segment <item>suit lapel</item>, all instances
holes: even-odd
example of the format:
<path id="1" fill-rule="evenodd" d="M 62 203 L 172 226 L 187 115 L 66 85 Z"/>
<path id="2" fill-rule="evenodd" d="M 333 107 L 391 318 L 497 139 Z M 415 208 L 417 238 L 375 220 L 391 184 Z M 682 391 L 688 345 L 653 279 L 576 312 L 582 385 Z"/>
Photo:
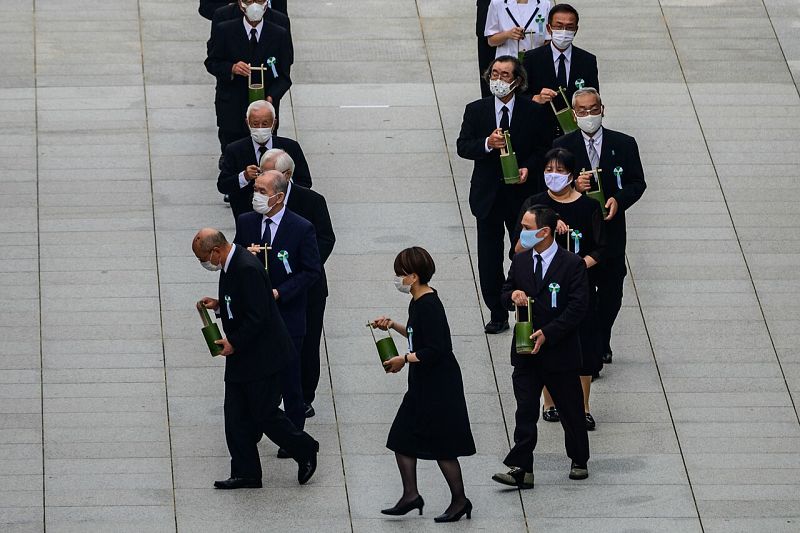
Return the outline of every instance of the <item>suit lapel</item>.
<path id="1" fill-rule="evenodd" d="M 562 258 L 564 251 L 561 247 L 558 247 L 554 256 L 548 268 L 543 280 L 542 289 L 547 289 L 548 286 L 558 270 L 561 268 Z"/>

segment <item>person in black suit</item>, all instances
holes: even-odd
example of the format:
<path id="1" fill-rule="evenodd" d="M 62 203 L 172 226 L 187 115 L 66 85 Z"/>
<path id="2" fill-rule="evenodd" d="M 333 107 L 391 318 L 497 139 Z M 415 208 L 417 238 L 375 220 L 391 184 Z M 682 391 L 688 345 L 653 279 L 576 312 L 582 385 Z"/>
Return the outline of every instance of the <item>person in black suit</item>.
<path id="1" fill-rule="evenodd" d="M 246 7 L 238 2 L 232 2 L 230 3 L 217 3 L 220 7 L 213 11 L 211 19 L 212 23 L 212 28 L 220 23 L 228 20 L 239 19 L 245 11 Z M 293 43 L 291 33 L 291 25 L 289 17 L 282 12 L 275 9 L 267 7 L 262 19 L 282 27 L 287 31 L 289 37 L 290 51 L 290 59 L 293 65 L 294 55 Z M 207 43 L 207 53 L 211 48 L 212 42 L 210 37 Z"/>
<path id="2" fill-rule="evenodd" d="M 483 74 L 488 68 L 495 56 L 495 48 L 488 44 L 487 38 L 484 36 L 484 32 L 488 10 L 491 0 L 476 0 L 476 29 L 478 56 L 479 80 L 480 80 L 481 96 L 486 97 L 491 96 L 489 85 Z"/>
<path id="3" fill-rule="evenodd" d="M 284 205 L 288 182 L 279 171 L 266 171 L 255 180 L 253 204 L 255 211 L 243 214 L 237 219 L 234 243 L 245 246 L 261 259 L 266 256 L 267 268 L 278 309 L 293 343 L 296 352 L 287 364 L 283 377 L 283 397 L 287 415 L 297 427 L 302 428 L 305 422 L 305 406 L 302 393 L 300 355 L 306 331 L 307 290 L 320 278 L 321 265 L 314 227 L 311 223 L 289 210 Z M 261 246 L 271 246 L 271 251 L 258 251 Z"/>
<path id="4" fill-rule="evenodd" d="M 200 0 L 198 11 L 200 15 L 209 20 L 213 20 L 216 11 L 223 7 L 230 5 L 234 5 L 238 6 L 238 2 L 229 2 L 229 0 Z M 274 10 L 288 17 L 287 4 L 287 0 L 272 0 L 265 3 L 270 10 Z M 253 0 L 249 0 L 241 3 L 246 5 L 253 3 Z"/>
<path id="5" fill-rule="evenodd" d="M 515 255 L 503 287 L 502 302 L 508 308 L 528 306 L 528 297 L 533 298 L 533 334 L 530 338 L 535 341 L 532 355 L 518 355 L 512 340 L 511 355 L 513 388 L 517 406 L 515 417 L 514 445 L 503 462 L 511 471 L 493 475 L 495 481 L 520 488 L 533 488 L 533 454 L 537 441 L 537 423 L 539 416 L 539 401 L 544 385 L 548 388 L 559 409 L 561 423 L 565 433 L 566 451 L 571 460 L 570 479 L 585 479 L 588 475 L 589 444 L 583 406 L 583 397 L 578 371 L 581 365 L 581 346 L 579 328 L 589 305 L 589 289 L 585 263 L 579 256 L 560 248 L 554 239 L 559 217 L 552 208 L 534 205 L 523 215 L 520 242 L 526 251 Z"/>
<path id="6" fill-rule="evenodd" d="M 259 173 L 259 161 L 270 149 L 279 148 L 291 154 L 297 162 L 295 175 L 298 184 L 311 188 L 312 180 L 307 162 L 301 147 L 295 140 L 273 135 L 272 130 L 274 123 L 274 107 L 268 102 L 261 100 L 248 105 L 246 116 L 246 123 L 251 131 L 248 136 L 233 142 L 226 146 L 220 173 L 218 177 L 217 186 L 219 192 L 228 195 L 232 212 L 235 219 L 244 213 L 252 211 L 253 181 Z"/>
<path id="7" fill-rule="evenodd" d="M 563 87 L 569 102 L 577 89 L 585 86 L 599 88 L 597 61 L 596 56 L 571 44 L 578 30 L 579 14 L 570 4 L 557 4 L 549 11 L 547 28 L 553 37 L 549 45 L 526 51 L 523 61 L 528 77 L 529 90 L 535 102 L 550 107 L 549 101 L 558 109 L 563 109 L 566 105 L 558 94 L 556 89 Z M 548 115 L 548 123 L 552 132 L 550 141 L 563 133 L 552 110 Z"/>
<path id="8" fill-rule="evenodd" d="M 567 149 L 576 156 L 577 168 L 584 169 L 601 168 L 601 182 L 606 202 L 605 207 L 608 213 L 605 218 L 607 242 L 604 264 L 599 267 L 597 283 L 597 296 L 600 345 L 603 352 L 603 363 L 612 363 L 613 354 L 610 344 L 612 328 L 622 304 L 623 285 L 627 270 L 625 262 L 626 232 L 625 212 L 640 199 L 646 188 L 643 169 L 637 144 L 634 138 L 625 134 L 602 127 L 604 108 L 600 95 L 594 88 L 588 87 L 575 92 L 572 101 L 573 111 L 580 129 L 555 140 L 553 146 Z M 576 181 L 576 188 L 580 193 L 590 189 L 588 174 L 582 174 Z"/>
<path id="9" fill-rule="evenodd" d="M 222 22 L 212 27 L 208 53 L 205 65 L 208 72 L 217 78 L 215 104 L 219 137 L 222 151 L 230 143 L 248 135 L 246 124 L 242 119 L 249 103 L 248 80 L 251 71 L 250 65 L 265 65 L 265 72 L 256 71 L 252 78 L 257 82 L 263 80 L 266 99 L 274 106 L 276 121 L 279 115 L 279 102 L 291 85 L 290 73 L 292 60 L 291 47 L 288 32 L 276 24 L 263 20 L 263 4 L 254 3 L 247 6 L 247 12 L 243 17 Z M 253 13 L 253 6 L 261 6 L 261 11 Z M 271 62 L 273 67 L 266 68 Z"/>
<path id="10" fill-rule="evenodd" d="M 549 147 L 549 140 L 542 132 L 542 107 L 526 98 L 516 97 L 526 90 L 526 74 L 518 60 L 512 56 L 501 56 L 493 61 L 486 76 L 494 95 L 467 104 L 457 144 L 457 152 L 460 157 L 474 161 L 469 198 L 471 212 L 477 218 L 478 254 L 478 265 L 481 289 L 484 300 L 491 312 L 491 317 L 485 328 L 486 333 L 498 333 L 508 328 L 508 313 L 499 300 L 503 279 L 503 253 L 504 227 L 510 233 L 516 224 L 519 210 L 524 199 L 543 189 L 542 177 L 543 155 Z M 510 131 L 511 140 L 520 169 L 520 183 L 511 185 L 504 184 L 500 158 L 500 149 L 505 147 L 503 130 Z"/>
<path id="11" fill-rule="evenodd" d="M 295 168 L 294 161 L 288 153 L 280 149 L 273 149 L 266 152 L 261 162 L 261 171 L 278 170 L 289 180 L 286 196 L 286 207 L 307 220 L 314 226 L 322 266 L 320 278 L 308 289 L 308 302 L 306 316 L 306 333 L 300 356 L 301 366 L 301 382 L 307 418 L 314 416 L 313 402 L 320 377 L 320 347 L 328 289 L 327 280 L 324 265 L 331 254 L 335 243 L 335 236 L 325 197 L 320 194 L 294 182 Z"/>
<path id="12" fill-rule="evenodd" d="M 215 310 L 222 321 L 226 337 L 216 342 L 224 348 L 220 354 L 225 357 L 225 392 L 224 411 L 226 439 L 231 459 L 230 479 L 214 482 L 217 489 L 258 488 L 262 486 L 262 473 L 257 444 L 261 434 L 265 434 L 290 454 L 299 463 L 298 482 L 304 485 L 316 471 L 319 444 L 311 436 L 297 428 L 280 409 L 280 374 L 293 354 L 294 348 L 271 294 L 272 287 L 262 265 L 247 250 L 229 243 L 223 234 L 215 229 L 203 228 L 193 238 L 192 250 L 203 267 L 211 271 L 221 271 L 218 298 L 204 297 L 199 303 L 207 309 Z"/>

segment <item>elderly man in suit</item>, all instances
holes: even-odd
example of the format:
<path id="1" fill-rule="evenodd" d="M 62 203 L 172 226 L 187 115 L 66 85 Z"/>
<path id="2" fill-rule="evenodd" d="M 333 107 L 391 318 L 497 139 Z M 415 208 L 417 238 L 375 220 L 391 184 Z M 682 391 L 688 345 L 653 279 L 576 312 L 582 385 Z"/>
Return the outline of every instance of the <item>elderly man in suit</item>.
<path id="1" fill-rule="evenodd" d="M 236 5 L 240 2 L 231 2 L 228 0 L 200 0 L 198 11 L 200 15 L 209 20 L 213 20 L 214 16 L 219 9 L 232 5 Z M 287 0 L 265 0 L 264 5 L 269 9 L 280 13 L 288 18 L 287 4 Z M 251 3 L 256 3 L 258 0 L 247 0 L 246 2 L 242 2 L 245 6 Z"/>
<path id="2" fill-rule="evenodd" d="M 601 347 L 604 351 L 603 363 L 611 364 L 613 355 L 610 344 L 612 328 L 622 304 L 624 278 L 628 274 L 625 262 L 626 234 L 625 212 L 640 199 L 646 188 L 643 168 L 637 144 L 634 137 L 602 127 L 604 108 L 600 95 L 596 89 L 588 87 L 575 92 L 572 100 L 573 112 L 580 129 L 555 140 L 553 146 L 568 149 L 576 158 L 576 168 L 587 169 L 600 168 L 601 184 L 605 199 L 607 247 L 605 260 L 598 273 L 597 298 Z M 576 181 L 576 189 L 582 193 L 592 187 L 588 174 L 584 173 Z"/>
<path id="3" fill-rule="evenodd" d="M 257 445 L 262 433 L 287 451 L 298 463 L 298 482 L 303 485 L 311 478 L 316 469 L 319 444 L 310 436 L 296 427 L 279 408 L 281 392 L 280 377 L 283 369 L 292 356 L 294 348 L 271 294 L 273 290 L 268 277 L 259 261 L 243 248 L 229 243 L 222 233 L 210 228 L 203 228 L 195 236 L 192 243 L 192 251 L 205 269 L 220 272 L 218 298 L 206 297 L 201 300 L 203 306 L 219 314 L 226 337 L 216 342 L 224 348 L 220 355 L 225 357 L 225 392 L 224 411 L 226 440 L 231 458 L 231 473 L 229 479 L 213 483 L 216 489 L 258 488 L 262 486 L 262 472 Z"/>
<path id="4" fill-rule="evenodd" d="M 466 106 L 457 145 L 458 156 L 474 161 L 469 197 L 470 208 L 477 221 L 478 270 L 482 295 L 491 314 L 490 320 L 485 326 L 485 333 L 495 334 L 508 329 L 508 313 L 499 300 L 503 282 L 504 236 L 514 230 L 522 203 L 528 197 L 543 190 L 543 157 L 551 142 L 543 133 L 542 107 L 519 95 L 526 90 L 526 74 L 517 58 L 512 56 L 500 56 L 492 62 L 486 77 L 494 96 L 476 100 Z M 519 184 L 505 184 L 500 159 L 501 150 L 505 148 L 504 131 L 509 131 L 519 168 Z"/>
<path id="5" fill-rule="evenodd" d="M 287 208 L 312 223 L 315 230 L 322 266 L 320 278 L 309 288 L 306 318 L 306 333 L 300 356 L 301 364 L 301 381 L 307 418 L 314 416 L 313 403 L 320 376 L 320 347 L 328 289 L 324 265 L 331 254 L 336 240 L 326 201 L 322 195 L 295 182 L 294 177 L 297 171 L 294 161 L 287 151 L 279 149 L 273 149 L 266 152 L 261 162 L 261 171 L 278 170 L 290 181 L 287 186 L 286 201 Z"/>
<path id="6" fill-rule="evenodd" d="M 579 327 L 589 305 L 589 287 L 585 263 L 580 256 L 560 248 L 554 239 L 558 216 L 550 207 L 537 205 L 529 208 L 523 216 L 520 242 L 525 250 L 515 255 L 503 288 L 502 301 L 507 308 L 527 307 L 529 297 L 533 299 L 533 352 L 527 356 L 518 354 L 512 341 L 511 354 L 513 388 L 517 406 L 515 417 L 514 445 L 504 461 L 510 472 L 496 474 L 493 478 L 496 482 L 521 488 L 532 488 L 534 483 L 533 468 L 533 454 L 537 441 L 537 423 L 539 416 L 539 401 L 543 387 L 547 387 L 558 407 L 565 434 L 566 451 L 572 462 L 569 475 L 570 479 L 585 479 L 588 475 L 589 444 L 583 406 L 583 395 L 578 373 L 581 365 L 581 348 Z"/>
<path id="7" fill-rule="evenodd" d="M 250 134 L 246 137 L 230 143 L 225 149 L 225 154 L 217 184 L 218 192 L 228 195 L 231 209 L 235 219 L 243 213 L 252 211 L 253 182 L 259 173 L 259 163 L 266 153 L 273 148 L 279 148 L 292 155 L 293 160 L 297 161 L 294 175 L 298 184 L 311 188 L 312 180 L 307 162 L 301 147 L 295 140 L 274 135 L 272 130 L 275 116 L 273 105 L 263 99 L 252 103 L 248 106 L 245 117 Z"/>
<path id="8" fill-rule="evenodd" d="M 528 76 L 528 86 L 535 102 L 549 106 L 550 101 L 559 110 L 565 108 L 567 104 L 558 95 L 558 87 L 564 88 L 567 101 L 571 100 L 572 96 L 576 90 L 585 86 L 599 88 L 597 61 L 595 55 L 571 44 L 578 31 L 579 16 L 577 10 L 570 5 L 561 3 L 554 6 L 549 12 L 547 28 L 552 37 L 551 44 L 527 51 L 522 62 Z M 549 113 L 548 118 L 551 140 L 563 133 L 553 113 Z"/>
<path id="9" fill-rule="evenodd" d="M 230 143 L 248 135 L 247 127 L 242 119 L 249 103 L 249 82 L 252 66 L 265 65 L 265 71 L 257 71 L 252 75 L 255 82 L 263 82 L 266 99 L 274 106 L 276 119 L 278 117 L 280 100 L 291 85 L 290 73 L 292 61 L 292 55 L 289 34 L 284 28 L 264 20 L 264 3 L 248 4 L 243 16 L 213 25 L 205 67 L 216 79 L 215 105 L 219 138 L 222 150 Z M 261 6 L 255 11 L 252 6 Z M 241 6 L 245 0 L 240 0 Z"/>
<path id="10" fill-rule="evenodd" d="M 296 426 L 302 428 L 305 422 L 305 406 L 302 392 L 300 355 L 306 333 L 306 315 L 309 290 L 320 277 L 321 265 L 315 231 L 311 223 L 285 207 L 285 200 L 288 188 L 288 181 L 279 171 L 268 171 L 261 174 L 254 183 L 253 212 L 243 214 L 237 219 L 235 243 L 246 247 L 264 261 L 272 284 L 274 298 L 292 341 L 295 351 L 287 366 L 283 376 L 284 403 L 288 416 Z"/>

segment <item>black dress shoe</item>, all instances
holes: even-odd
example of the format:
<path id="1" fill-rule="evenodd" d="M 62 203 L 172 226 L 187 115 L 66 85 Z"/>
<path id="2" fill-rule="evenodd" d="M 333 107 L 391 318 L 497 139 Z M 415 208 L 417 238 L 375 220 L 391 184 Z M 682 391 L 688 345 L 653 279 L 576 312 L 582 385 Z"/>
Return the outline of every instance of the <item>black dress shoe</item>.
<path id="1" fill-rule="evenodd" d="M 588 469 L 586 465 L 580 465 L 573 461 L 570 468 L 569 478 L 573 480 L 582 480 L 588 478 Z"/>
<path id="2" fill-rule="evenodd" d="M 226 203 L 230 203 L 230 199 L 228 194 L 225 194 L 223 197 L 223 201 Z"/>
<path id="3" fill-rule="evenodd" d="M 602 360 L 604 364 L 612 364 L 613 354 L 611 351 L 604 353 L 602 356 Z"/>
<path id="4" fill-rule="evenodd" d="M 278 452 L 277 453 L 277 458 L 281 459 L 285 459 L 293 457 L 289 454 L 289 452 L 282 448 L 279 448 Z"/>
<path id="5" fill-rule="evenodd" d="M 298 481 L 301 486 L 307 483 L 315 473 L 317 466 L 317 451 L 312 456 L 304 461 L 298 463 Z"/>
<path id="6" fill-rule="evenodd" d="M 385 515 L 398 516 L 404 515 L 415 509 L 419 509 L 419 515 L 423 515 L 424 499 L 419 495 L 417 498 L 408 503 L 401 505 L 396 505 L 393 507 L 381 510 L 381 513 Z"/>
<path id="7" fill-rule="evenodd" d="M 492 320 L 485 325 L 485 333 L 490 334 L 497 334 L 501 332 L 509 329 L 509 324 L 507 320 L 503 321 L 496 321 Z"/>
<path id="8" fill-rule="evenodd" d="M 585 413 L 586 427 L 588 432 L 589 431 L 594 431 L 596 427 L 596 423 L 591 414 L 589 413 Z"/>
<path id="9" fill-rule="evenodd" d="M 560 416 L 556 407 L 553 406 L 546 409 L 543 408 L 542 415 L 543 420 L 550 422 L 560 422 Z"/>
<path id="10" fill-rule="evenodd" d="M 506 473 L 498 473 L 492 476 L 492 480 L 505 485 L 516 487 L 520 489 L 530 489 L 534 487 L 534 474 L 531 472 L 526 472 L 521 468 L 517 467 L 513 467 Z"/>
<path id="11" fill-rule="evenodd" d="M 468 498 L 465 506 L 457 512 L 450 514 L 444 513 L 434 518 L 434 521 L 438 523 L 449 522 L 455 522 L 459 521 L 462 516 L 466 515 L 466 519 L 471 519 L 471 514 L 473 506 L 471 502 Z"/>
<path id="12" fill-rule="evenodd" d="M 243 488 L 262 488 L 262 483 L 261 479 L 247 478 L 236 478 L 232 477 L 222 481 L 215 481 L 214 486 L 216 489 L 227 490 Z"/>
<path id="13" fill-rule="evenodd" d="M 305 408 L 305 413 L 304 411 L 305 418 L 311 418 L 315 416 L 315 411 L 312 405 L 308 404 L 307 404 Z"/>

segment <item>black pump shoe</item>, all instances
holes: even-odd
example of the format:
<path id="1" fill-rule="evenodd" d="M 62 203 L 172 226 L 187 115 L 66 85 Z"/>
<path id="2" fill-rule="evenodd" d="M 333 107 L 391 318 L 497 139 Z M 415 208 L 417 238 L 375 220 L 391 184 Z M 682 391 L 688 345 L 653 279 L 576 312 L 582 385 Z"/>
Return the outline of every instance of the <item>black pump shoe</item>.
<path id="1" fill-rule="evenodd" d="M 394 516 L 399 516 L 404 515 L 415 509 L 419 509 L 419 515 L 423 515 L 424 499 L 419 495 L 415 500 L 403 505 L 397 505 L 393 507 L 381 510 L 382 514 Z"/>
<path id="2" fill-rule="evenodd" d="M 459 521 L 462 516 L 466 515 L 466 519 L 471 519 L 471 514 L 473 507 L 471 502 L 468 498 L 467 501 L 463 508 L 456 512 L 451 514 L 444 513 L 434 518 L 434 521 L 438 523 L 453 522 Z"/>

